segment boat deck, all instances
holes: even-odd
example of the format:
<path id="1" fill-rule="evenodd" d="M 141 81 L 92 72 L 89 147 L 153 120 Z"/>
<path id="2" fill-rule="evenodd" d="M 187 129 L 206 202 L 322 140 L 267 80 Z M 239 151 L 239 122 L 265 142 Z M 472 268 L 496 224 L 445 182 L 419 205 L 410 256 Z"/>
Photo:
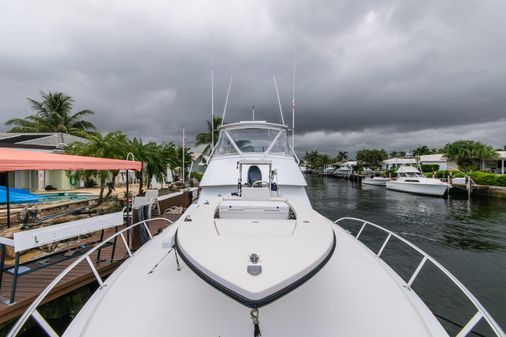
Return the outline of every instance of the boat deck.
<path id="1" fill-rule="evenodd" d="M 21 315 L 33 301 L 47 286 L 50 282 L 81 255 L 79 254 L 74 257 L 52 264 L 19 277 L 17 282 L 16 299 L 14 304 L 9 305 L 0 302 L 0 325 L 5 323 Z M 66 276 L 63 279 L 46 298 L 43 303 L 48 302 L 91 283 L 96 282 L 96 279 L 87 263 L 81 263 Z M 100 260 L 97 264 L 97 251 L 90 256 L 100 275 L 104 278 L 111 274 L 123 261 L 127 254 L 125 247 L 119 240 L 115 250 L 114 258 L 111 261 L 112 245 L 102 248 L 100 255 Z M 1 295 L 6 298 L 9 297 L 13 276 L 9 273 L 4 271 L 1 289 Z M 158 229 L 166 227 L 165 222 L 159 221 L 154 221 L 150 223 L 150 230 L 152 234 L 157 233 Z M 100 239 L 100 231 L 91 236 L 80 243 L 95 242 Z M 114 229 L 110 228 L 104 232 L 104 238 L 108 237 L 114 233 Z M 174 222 L 180 215 L 168 215 L 164 216 Z"/>
<path id="2" fill-rule="evenodd" d="M 317 274 L 296 289 L 259 310 L 261 332 L 266 336 L 353 336 L 361 337 L 380 336 L 443 337 L 448 336 L 428 309 L 423 305 L 415 294 L 401 284 L 400 279 L 389 271 L 368 248 L 360 244 L 344 230 L 334 225 L 337 242 L 336 249 L 331 259 Z M 106 281 L 107 286 L 96 292 L 81 310 L 63 336 L 97 337 L 102 336 L 242 336 L 253 335 L 254 331 L 250 309 L 219 291 L 198 276 L 180 259 L 180 270 L 173 250 L 162 247 L 162 241 L 169 237 L 170 232 L 166 229 L 167 234 L 159 235 L 141 251 L 123 265 L 121 270 Z M 329 221 L 308 208 L 304 214 L 313 221 Z"/>

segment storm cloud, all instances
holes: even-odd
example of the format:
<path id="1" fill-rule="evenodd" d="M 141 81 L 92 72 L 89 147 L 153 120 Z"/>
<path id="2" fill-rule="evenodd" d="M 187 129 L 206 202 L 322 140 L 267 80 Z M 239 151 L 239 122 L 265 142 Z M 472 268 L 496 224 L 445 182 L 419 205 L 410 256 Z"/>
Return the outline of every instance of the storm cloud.
<path id="1" fill-rule="evenodd" d="M 229 77 L 234 76 L 227 116 L 228 121 L 248 119 L 253 104 L 258 119 L 280 122 L 272 76 L 277 75 L 286 121 L 290 120 L 290 109 L 294 44 L 296 39 L 297 59 L 296 101 L 297 152 L 315 148 L 333 154 L 339 150 L 355 151 L 362 147 L 383 147 L 389 150 L 409 149 L 419 144 L 439 146 L 459 138 L 474 138 L 498 147 L 506 144 L 506 47 L 505 2 L 500 0 L 432 0 L 422 1 L 408 0 L 228 1 L 37 1 L 6 1 L 0 13 L 0 115 L 2 121 L 31 113 L 25 97 L 37 98 L 39 90 L 62 91 L 76 99 L 76 109 L 88 108 L 97 112 L 92 121 L 103 131 L 122 129 L 130 135 L 147 139 L 179 141 L 182 127 L 186 129 L 189 139 L 205 128 L 205 121 L 210 115 L 210 67 L 214 64 L 215 82 L 215 113 L 221 116 Z"/>

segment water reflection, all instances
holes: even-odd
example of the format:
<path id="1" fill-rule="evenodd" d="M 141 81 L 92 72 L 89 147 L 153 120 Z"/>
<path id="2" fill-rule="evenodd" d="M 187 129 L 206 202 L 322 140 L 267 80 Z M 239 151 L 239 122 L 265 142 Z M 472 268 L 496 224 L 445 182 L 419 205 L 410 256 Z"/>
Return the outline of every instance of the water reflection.
<path id="1" fill-rule="evenodd" d="M 357 184 L 331 177 L 324 178 L 313 175 L 307 175 L 309 196 L 314 208 L 332 220 L 346 216 L 362 218 L 383 226 L 400 234 L 420 247 L 434 257 L 462 281 L 480 300 L 502 326 L 506 328 L 506 311 L 503 306 L 506 301 L 506 229 L 506 200 L 497 199 L 473 198 L 469 201 L 466 195 L 441 198 L 423 196 L 387 190 L 383 187 Z M 402 261 L 407 258 L 399 251 L 391 251 L 389 258 L 395 261 Z M 457 316 L 463 314 L 457 306 L 452 307 L 449 303 L 450 310 L 455 310 Z M 439 294 L 432 299 L 438 303 Z M 408 276 L 410 270 L 405 270 Z"/>
<path id="2" fill-rule="evenodd" d="M 387 190 L 383 187 L 359 184 L 330 177 L 319 177 L 309 175 L 308 179 L 310 195 L 313 206 L 331 219 L 346 216 L 362 218 L 381 224 L 395 231 L 416 239 L 437 242 L 442 245 L 458 249 L 487 251 L 494 250 L 506 250 L 506 202 L 502 200 L 489 200 L 481 198 L 474 198 L 469 201 L 465 195 L 461 197 L 449 196 L 444 198 L 423 196 Z"/>

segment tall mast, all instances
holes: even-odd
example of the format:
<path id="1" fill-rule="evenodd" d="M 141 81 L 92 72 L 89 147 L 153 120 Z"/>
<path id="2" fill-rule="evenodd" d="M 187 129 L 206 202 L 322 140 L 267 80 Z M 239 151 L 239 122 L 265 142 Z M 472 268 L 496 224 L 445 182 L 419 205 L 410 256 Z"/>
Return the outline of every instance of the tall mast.
<path id="1" fill-rule="evenodd" d="M 296 38 L 295 36 L 294 43 L 294 47 L 293 68 L 293 73 L 292 94 L 292 149 L 295 150 L 295 98 L 295 89 L 296 69 Z"/>

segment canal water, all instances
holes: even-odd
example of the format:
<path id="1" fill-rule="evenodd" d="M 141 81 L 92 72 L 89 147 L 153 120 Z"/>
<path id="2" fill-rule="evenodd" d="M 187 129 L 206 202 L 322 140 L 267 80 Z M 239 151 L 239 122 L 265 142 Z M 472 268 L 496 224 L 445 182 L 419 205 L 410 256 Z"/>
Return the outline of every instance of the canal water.
<path id="1" fill-rule="evenodd" d="M 332 177 L 322 177 L 315 175 L 306 175 L 309 197 L 315 209 L 332 220 L 344 217 L 362 218 L 391 230 L 412 242 L 434 257 L 461 281 L 478 299 L 492 315 L 505 331 L 506 329 L 506 199 L 474 198 L 468 199 L 467 195 L 444 197 L 429 197 L 387 190 L 385 187 L 366 185 Z M 463 300 L 463 296 L 434 268 L 428 265 L 422 269 L 413 287 L 436 313 L 445 327 L 451 332 L 457 331 L 475 313 L 470 303 Z M 393 242 L 388 255 L 386 248 L 383 254 L 388 262 L 392 262 L 394 269 L 400 268 L 401 275 L 407 280 L 415 268 L 405 268 L 406 263 L 415 267 L 420 260 L 419 256 L 415 256 L 399 242 Z M 373 242 L 381 243 L 374 248 L 377 252 L 386 234 L 372 229 L 362 234 L 364 242 L 371 246 Z M 358 233 L 361 224 L 344 223 L 352 233 Z M 479 323 L 476 336 L 493 334 Z"/>

